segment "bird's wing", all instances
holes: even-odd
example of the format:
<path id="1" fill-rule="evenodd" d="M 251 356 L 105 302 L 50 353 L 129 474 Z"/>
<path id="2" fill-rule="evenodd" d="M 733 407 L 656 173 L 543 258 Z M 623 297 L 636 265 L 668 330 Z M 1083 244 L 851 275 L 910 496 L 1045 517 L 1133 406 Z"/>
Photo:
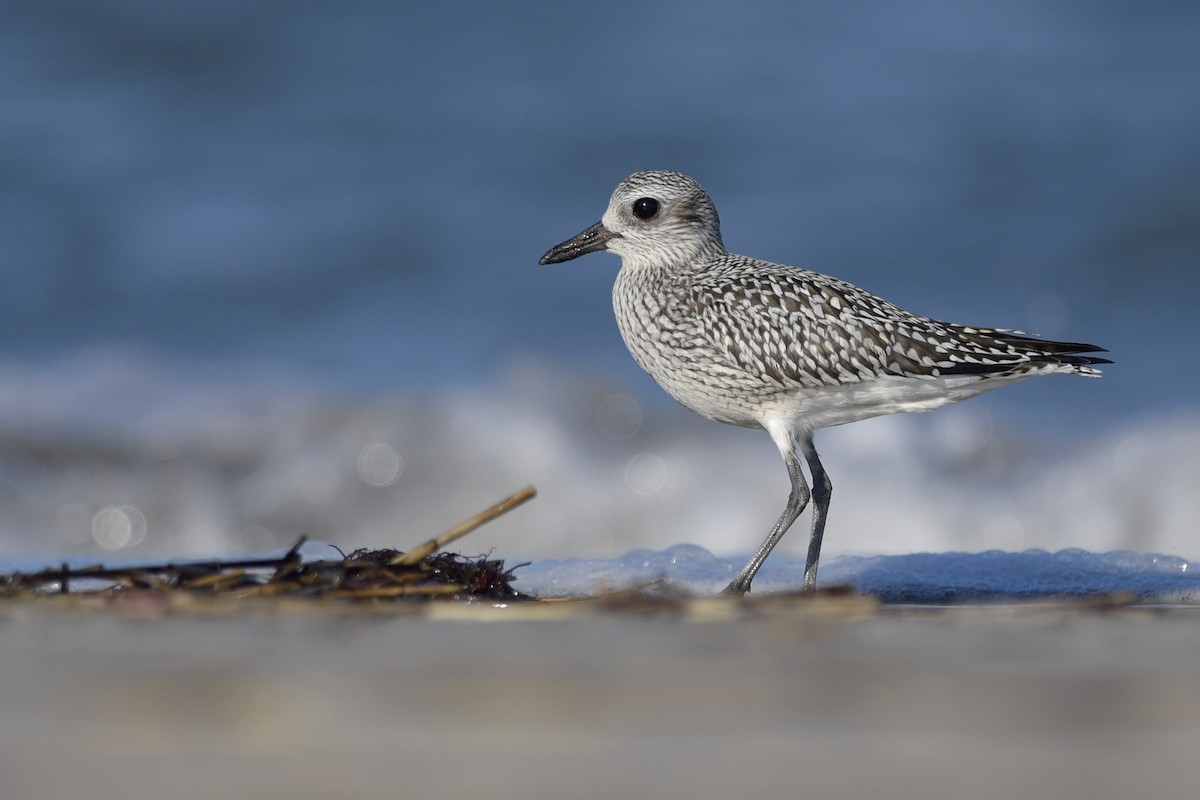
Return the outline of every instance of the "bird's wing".
<path id="1" fill-rule="evenodd" d="M 1102 350 L 1092 345 L 1041 340 L 1004 329 L 970 327 L 941 322 L 916 315 L 848 283 L 816 272 L 729 256 L 727 264 L 696 276 L 690 285 L 689 298 L 707 342 L 739 369 L 785 388 L 840 385 L 889 376 L 932 378 L 949 375 L 997 376 L 1058 366 L 1088 374 L 1097 373 L 1086 366 L 1107 361 L 1077 354 Z"/>

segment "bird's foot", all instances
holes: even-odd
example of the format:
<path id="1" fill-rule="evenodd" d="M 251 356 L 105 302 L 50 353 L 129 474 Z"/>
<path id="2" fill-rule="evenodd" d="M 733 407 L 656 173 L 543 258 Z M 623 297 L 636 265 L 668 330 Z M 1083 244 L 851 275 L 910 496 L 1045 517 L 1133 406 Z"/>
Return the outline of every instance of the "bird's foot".
<path id="1" fill-rule="evenodd" d="M 750 588 L 749 582 L 744 582 L 736 579 L 720 592 L 720 596 L 725 597 L 740 597 L 749 592 Z"/>

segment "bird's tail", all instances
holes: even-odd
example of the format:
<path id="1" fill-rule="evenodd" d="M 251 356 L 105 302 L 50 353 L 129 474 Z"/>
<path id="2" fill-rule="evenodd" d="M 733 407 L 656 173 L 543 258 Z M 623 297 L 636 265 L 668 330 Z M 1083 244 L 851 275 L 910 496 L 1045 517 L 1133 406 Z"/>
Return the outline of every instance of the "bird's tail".
<path id="1" fill-rule="evenodd" d="M 1094 353 L 1107 353 L 1107 349 L 1088 343 L 1050 341 L 1024 335 L 1010 334 L 1006 338 L 1013 346 L 1026 352 L 1034 363 L 1048 365 L 1059 365 L 1071 367 L 1075 374 L 1091 377 L 1099 377 L 1103 372 L 1095 366 L 1113 363 L 1111 359 L 1087 354 Z"/>
<path id="2" fill-rule="evenodd" d="M 1008 329 L 994 329 L 954 326 L 966 341 L 983 342 L 987 349 L 986 357 L 966 360 L 942 369 L 942 374 L 969 374 L 990 375 L 1009 374 L 1013 372 L 1064 372 L 1090 377 L 1101 377 L 1102 371 L 1096 366 L 1113 363 L 1110 359 L 1088 354 L 1109 352 L 1104 348 L 1087 343 L 1046 340 Z"/>
<path id="3" fill-rule="evenodd" d="M 1077 342 L 1064 342 L 1041 339 L 1016 332 L 998 331 L 996 337 L 1028 358 L 1031 365 L 1038 366 L 1055 366 L 1070 367 L 1070 372 L 1089 377 L 1101 377 L 1102 371 L 1096 366 L 1113 363 L 1111 359 L 1088 354 L 1095 353 L 1108 353 L 1106 349 L 1093 344 Z"/>

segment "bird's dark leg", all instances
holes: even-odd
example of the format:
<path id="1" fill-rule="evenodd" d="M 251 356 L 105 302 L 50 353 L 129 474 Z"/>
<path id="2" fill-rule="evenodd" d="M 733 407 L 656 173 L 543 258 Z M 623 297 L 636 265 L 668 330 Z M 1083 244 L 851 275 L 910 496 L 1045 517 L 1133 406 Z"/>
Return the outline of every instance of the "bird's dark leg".
<path id="1" fill-rule="evenodd" d="M 786 508 L 768 536 L 751 559 L 722 593 L 726 595 L 741 595 L 749 591 L 752 579 L 773 549 L 808 504 L 811 494 L 802 472 L 800 461 L 790 441 L 781 449 L 791 482 L 791 489 Z M 805 588 L 809 588 L 806 569 Z M 825 479 L 827 500 L 828 479 Z M 815 579 L 815 563 L 813 564 L 813 574 Z M 810 547 L 810 559 L 814 552 Z M 819 552 L 819 538 L 816 548 Z M 812 457 L 815 461 L 815 452 Z"/>
<path id="2" fill-rule="evenodd" d="M 824 530 L 832 489 L 832 484 L 820 461 L 810 433 L 799 443 L 810 470 L 813 484 L 812 489 L 813 510 L 812 515 L 812 524 L 802 588 L 806 591 L 815 590 L 818 565 Z"/>

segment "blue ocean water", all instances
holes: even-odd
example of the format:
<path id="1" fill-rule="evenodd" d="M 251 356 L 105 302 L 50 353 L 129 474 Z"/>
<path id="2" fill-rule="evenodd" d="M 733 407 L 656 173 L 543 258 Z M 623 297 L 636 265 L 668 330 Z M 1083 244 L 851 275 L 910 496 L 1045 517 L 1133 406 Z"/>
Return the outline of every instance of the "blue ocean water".
<path id="1" fill-rule="evenodd" d="M 303 531 L 349 545 L 405 546 L 531 482 L 543 495 L 479 546 L 561 557 L 693 542 L 723 553 L 751 550 L 782 504 L 787 481 L 766 438 L 689 418 L 638 372 L 619 341 L 607 297 L 618 262 L 602 254 L 551 269 L 535 264 L 545 249 L 597 220 L 616 181 L 638 168 L 673 168 L 695 175 L 717 200 L 729 249 L 837 274 L 922 314 L 1104 344 L 1116 360 L 1102 381 L 1038 380 L 927 418 L 876 421 L 821 437 L 837 492 L 827 548 L 849 552 L 1046 547 L 1150 550 L 1195 557 L 1200 427 L 1191 330 L 1200 293 L 1200 106 L 1194 102 L 1200 6 L 1184 3 L 1015 2 L 765 3 L 560 4 L 517 11 L 497 4 L 16 1 L 0 13 L 0 387 L 0 552 L 197 552 L 282 546 Z"/>

